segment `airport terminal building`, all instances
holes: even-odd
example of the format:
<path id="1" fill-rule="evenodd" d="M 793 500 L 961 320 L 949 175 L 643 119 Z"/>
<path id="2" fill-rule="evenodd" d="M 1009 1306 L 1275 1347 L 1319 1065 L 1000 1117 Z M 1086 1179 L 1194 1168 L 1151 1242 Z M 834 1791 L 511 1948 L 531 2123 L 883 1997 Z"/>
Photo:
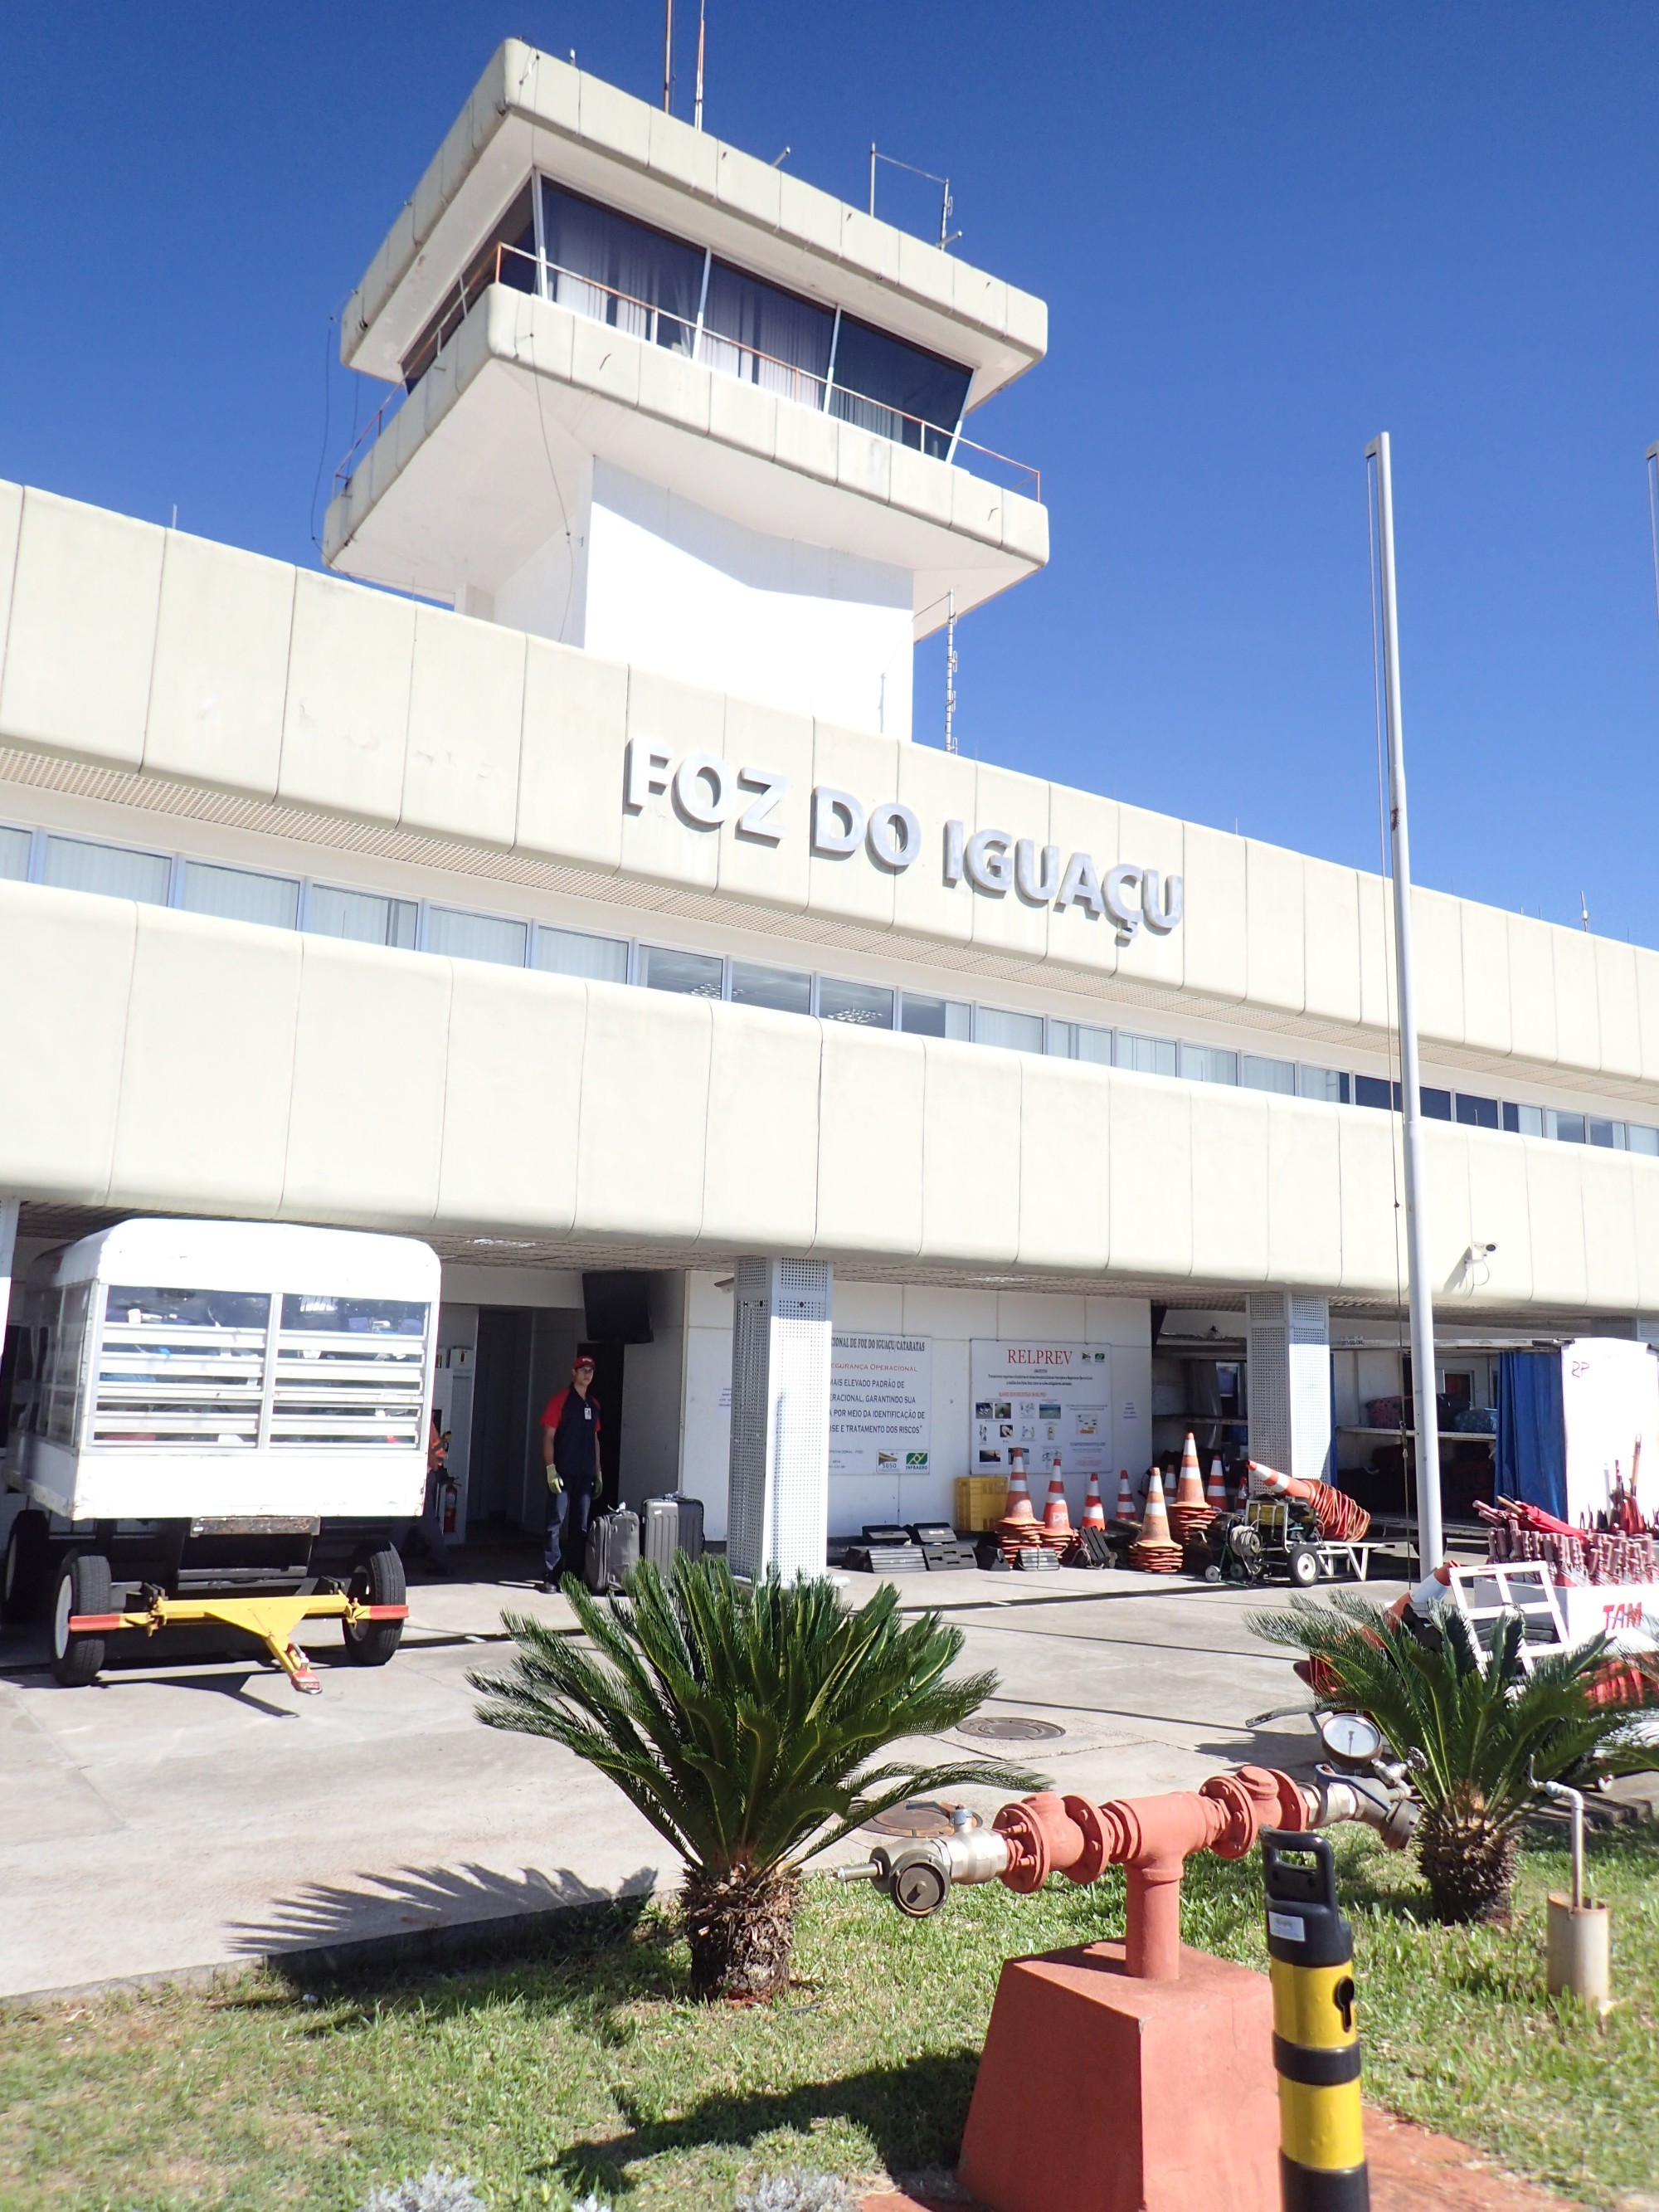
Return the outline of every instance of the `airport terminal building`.
<path id="1" fill-rule="evenodd" d="M 382 244 L 343 319 L 343 357 L 386 398 L 337 480 L 319 574 L 55 496 L 0 485 L 0 1199 L 18 1200 L 15 1270 L 48 1244 L 143 1212 L 377 1227 L 428 1240 L 443 1261 L 437 1388 L 465 1530 L 539 1530 L 545 1508 L 534 1412 L 591 1340 L 624 1494 L 697 1493 L 720 1538 L 744 1382 L 732 1343 L 745 1283 L 797 1303 L 829 1374 L 828 1529 L 951 1516 L 953 1479 L 1060 1455 L 1072 1498 L 1196 1433 L 1276 1462 L 1391 1476 L 1376 1405 L 1402 1389 L 1389 899 L 1381 878 L 943 751 L 911 699 L 914 643 L 1045 565 L 1049 531 L 1036 477 L 993 452 L 995 394 L 1043 357 L 1047 311 L 1032 297 L 543 53 L 503 46 Z M 1415 896 L 1440 1389 L 1478 1414 L 1503 1346 L 1586 1334 L 1647 1337 L 1659 1309 L 1659 954 L 1419 889 Z M 1478 1425 L 1447 1432 L 1448 1474 L 1477 1491 L 1490 1448 Z"/>

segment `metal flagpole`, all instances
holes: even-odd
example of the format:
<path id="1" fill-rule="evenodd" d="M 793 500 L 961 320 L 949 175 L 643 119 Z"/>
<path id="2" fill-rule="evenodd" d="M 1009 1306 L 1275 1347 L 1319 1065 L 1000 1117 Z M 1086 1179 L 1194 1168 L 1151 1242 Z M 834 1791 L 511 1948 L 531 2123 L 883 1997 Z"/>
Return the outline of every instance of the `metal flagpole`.
<path id="1" fill-rule="evenodd" d="M 1395 549 L 1389 439 L 1384 431 L 1365 449 L 1376 465 L 1383 672 L 1386 714 L 1400 1044 L 1410 1322 L 1416 1453 L 1419 1569 L 1425 1574 L 1442 1563 L 1443 1546 L 1433 1322 L 1430 1273 L 1411 909 L 1411 884 L 1400 684 Z"/>
<path id="2" fill-rule="evenodd" d="M 1646 453 L 1651 541 L 1655 577 L 1656 613 L 1659 617 L 1659 443 L 1655 443 Z"/>

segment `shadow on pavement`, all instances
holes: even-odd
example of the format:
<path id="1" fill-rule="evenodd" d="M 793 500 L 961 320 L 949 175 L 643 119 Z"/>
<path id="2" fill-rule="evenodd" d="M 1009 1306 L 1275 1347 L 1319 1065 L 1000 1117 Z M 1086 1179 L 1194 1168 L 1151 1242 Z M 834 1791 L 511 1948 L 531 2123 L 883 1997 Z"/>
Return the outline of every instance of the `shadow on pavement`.
<path id="1" fill-rule="evenodd" d="M 613 1889 L 589 1885 L 568 1869 L 525 1869 L 514 1875 L 474 1864 L 365 1874 L 354 1884 L 313 1883 L 274 1903 L 268 1917 L 233 1929 L 233 1948 L 244 1957 L 263 1960 L 285 1978 L 382 1968 L 459 1953 L 484 1956 L 520 1952 L 546 1930 L 549 1920 L 581 1907 L 622 1909 L 631 1926 L 659 1879 L 657 1868 L 639 1867 Z M 610 1917 L 610 1940 L 616 1941 L 617 1923 Z"/>

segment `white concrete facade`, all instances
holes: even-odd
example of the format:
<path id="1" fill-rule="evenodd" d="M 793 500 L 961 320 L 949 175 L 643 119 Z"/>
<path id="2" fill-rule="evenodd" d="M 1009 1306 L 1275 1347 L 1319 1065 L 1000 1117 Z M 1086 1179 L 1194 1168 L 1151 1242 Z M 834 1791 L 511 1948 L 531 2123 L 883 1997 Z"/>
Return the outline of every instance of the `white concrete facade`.
<path id="1" fill-rule="evenodd" d="M 0 1116 L 0 1201 L 21 1200 L 24 1247 L 124 1211 L 368 1225 L 430 1237 L 445 1258 L 445 1407 L 468 1419 L 489 1307 L 556 1314 L 538 1357 L 579 1333 L 584 1269 L 651 1270 L 654 1341 L 630 1348 L 622 1428 L 625 1490 L 690 1489 L 723 1534 L 732 1362 L 729 1276 L 744 1255 L 832 1262 L 836 1325 L 926 1339 L 932 1364 L 932 1442 L 925 1474 L 830 1475 L 830 1523 L 949 1516 L 951 1480 L 969 1472 L 971 1346 L 1024 1333 L 1109 1353 L 1111 1464 L 1139 1472 L 1152 1445 L 1154 1305 L 1243 1315 L 1252 1292 L 1391 1314 L 1398 1291 L 1396 1119 L 1348 1099 L 1390 1076 L 1390 904 L 1378 878 L 910 742 L 909 648 L 945 577 L 983 597 L 1047 558 L 1047 513 L 955 465 L 495 283 L 486 288 L 330 510 L 329 558 L 384 584 L 442 589 L 456 612 L 15 486 L 0 485 L 0 1024 L 15 1071 Z M 1659 1310 L 1659 954 L 1419 889 L 1414 895 L 1425 1082 L 1514 1128 L 1441 1119 L 1426 1129 L 1436 1305 L 1451 1329 L 1651 1328 Z M 1042 355 L 1040 305 L 519 47 L 506 48 L 371 270 L 345 325 L 348 356 L 387 378 L 520 181 L 550 173 L 964 363 L 981 398 Z"/>

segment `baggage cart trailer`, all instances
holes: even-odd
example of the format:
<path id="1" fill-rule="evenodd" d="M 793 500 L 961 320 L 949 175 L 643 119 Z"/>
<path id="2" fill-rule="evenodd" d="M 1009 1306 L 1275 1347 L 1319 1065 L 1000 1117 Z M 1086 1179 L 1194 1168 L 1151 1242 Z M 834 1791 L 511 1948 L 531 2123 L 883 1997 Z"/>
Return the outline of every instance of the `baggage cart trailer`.
<path id="1" fill-rule="evenodd" d="M 54 1672 L 66 1686 L 93 1681 L 113 1638 L 213 1626 L 253 1638 L 301 1692 L 320 1686 L 295 1638 L 304 1619 L 339 1619 L 349 1658 L 382 1666 L 396 1651 L 408 1613 L 398 1539 L 423 1504 L 441 1276 L 436 1254 L 411 1238 L 285 1224 L 137 1218 L 43 1255 L 30 1270 L 17 1310 L 6 1481 L 27 1498 L 7 1537 L 0 1608 L 8 1621 L 32 1620 L 49 1601 Z"/>

